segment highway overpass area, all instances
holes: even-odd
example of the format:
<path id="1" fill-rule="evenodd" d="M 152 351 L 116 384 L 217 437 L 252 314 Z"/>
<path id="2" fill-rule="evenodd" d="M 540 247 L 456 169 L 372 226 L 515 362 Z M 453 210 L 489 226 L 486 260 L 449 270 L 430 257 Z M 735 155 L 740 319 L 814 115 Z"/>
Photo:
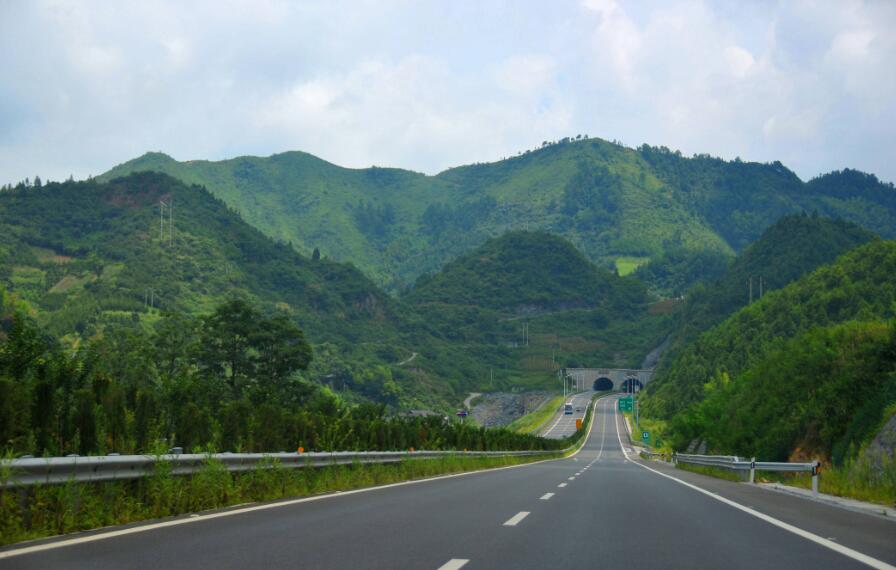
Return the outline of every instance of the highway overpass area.
<path id="1" fill-rule="evenodd" d="M 896 562 L 896 522 L 742 484 L 681 471 L 661 463 L 640 461 L 628 450 L 622 417 L 616 410 L 616 395 L 599 399 L 590 434 L 583 448 L 574 457 L 515 467 L 311 498 L 204 513 L 167 521 L 92 532 L 8 548 L 0 552 L 0 568 L 44 569 L 131 568 L 163 569 L 326 568 L 426 569 L 655 568 L 809 568 L 813 569 L 892 568 Z"/>

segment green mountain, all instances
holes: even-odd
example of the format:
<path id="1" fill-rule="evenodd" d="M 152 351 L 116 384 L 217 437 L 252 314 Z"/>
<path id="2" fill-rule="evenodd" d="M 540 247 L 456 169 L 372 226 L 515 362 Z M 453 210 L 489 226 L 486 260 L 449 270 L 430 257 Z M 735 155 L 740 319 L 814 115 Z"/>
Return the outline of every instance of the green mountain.
<path id="1" fill-rule="evenodd" d="M 101 335 L 108 326 L 131 326 L 149 330 L 165 313 L 208 314 L 227 299 L 242 298 L 266 312 L 285 315 L 302 328 L 315 349 L 315 359 L 306 374 L 313 380 L 393 404 L 442 405 L 455 397 L 450 381 L 423 382 L 390 366 L 434 340 L 416 316 L 380 290 L 353 266 L 322 259 L 310 259 L 260 233 L 207 191 L 158 173 L 137 173 L 105 184 L 95 180 L 13 189 L 0 193 L 0 283 L 32 307 L 37 320 L 48 332 L 77 347 L 85 339 Z M 450 371 L 431 363 L 430 374 L 438 380 L 451 375 Z"/>
<path id="2" fill-rule="evenodd" d="M 396 304 L 352 266 L 325 260 L 311 261 L 286 245 L 276 243 L 240 219 L 225 204 L 200 187 L 186 185 L 165 175 L 141 172 L 106 184 L 93 181 L 58 184 L 0 192 L 0 279 L 39 310 L 40 320 L 58 335 L 76 331 L 90 335 L 94 326 L 106 319 L 147 317 L 160 311 L 208 311 L 223 300 L 237 296 L 291 315 L 319 342 L 335 340 L 395 339 L 399 321 Z M 173 213 L 167 206 L 160 217 L 160 202 L 173 205 Z"/>
<path id="3" fill-rule="evenodd" d="M 647 414 L 666 419 L 682 414 L 706 398 L 716 385 L 743 374 L 790 341 L 819 327 L 830 327 L 849 321 L 882 322 L 896 315 L 896 241 L 875 240 L 846 253 L 830 265 L 826 265 L 740 310 L 690 343 L 665 365 L 648 388 L 644 409 Z M 825 390 L 825 376 L 815 377 L 818 390 Z M 811 400 L 813 391 L 805 395 Z"/>
<path id="4" fill-rule="evenodd" d="M 808 211 L 849 220 L 888 238 L 896 237 L 896 193 L 892 185 L 855 171 L 835 172 L 805 183 L 779 163 L 765 164 L 729 162 L 703 155 L 687 158 L 663 148 L 643 146 L 636 150 L 596 139 L 566 139 L 498 162 L 453 168 L 433 176 L 389 168 L 344 169 L 304 153 L 290 152 L 265 158 L 243 157 L 222 161 L 176 161 L 161 153 L 151 153 L 118 166 L 100 177 L 105 180 L 140 170 L 162 171 L 191 184 L 202 184 L 269 236 L 288 242 L 306 255 L 318 246 L 324 255 L 355 264 L 376 282 L 392 291 L 406 289 L 418 276 L 438 270 L 446 262 L 511 229 L 540 229 L 565 237 L 594 262 L 607 269 L 616 266 L 624 273 L 649 260 L 657 261 L 676 251 L 680 271 L 704 265 L 680 262 L 681 256 L 713 259 L 706 265 L 709 278 L 717 274 L 718 262 L 755 241 L 768 226 L 785 214 Z M 683 284 L 658 277 L 654 287 L 663 292 L 675 292 L 708 275 L 685 275 Z"/>
<path id="5" fill-rule="evenodd" d="M 730 265 L 722 276 L 713 282 L 695 287 L 688 291 L 685 301 L 676 312 L 672 351 L 684 345 L 749 303 L 772 291 L 783 287 L 815 269 L 833 261 L 842 254 L 878 237 L 852 223 L 813 215 L 799 214 L 784 216 L 768 228 L 758 240 L 745 248 Z M 640 268 L 636 275 L 642 277 L 643 272 Z"/>
<path id="6" fill-rule="evenodd" d="M 353 266 L 314 256 L 310 259 L 262 234 L 202 187 L 183 183 L 164 174 L 143 172 L 105 182 L 95 180 L 17 188 L 0 193 L 0 284 L 29 306 L 41 327 L 74 348 L 116 326 L 152 331 L 165 314 L 206 315 L 232 298 L 242 298 L 266 314 L 283 314 L 302 328 L 314 349 L 314 358 L 303 376 L 340 392 L 347 399 L 368 398 L 398 407 L 445 408 L 463 398 L 467 391 L 552 386 L 554 368 L 564 359 L 613 363 L 636 363 L 650 349 L 663 318 L 646 312 L 643 285 L 596 268 L 565 240 L 544 234 L 513 233 L 483 248 L 482 255 L 497 256 L 497 265 L 471 266 L 463 276 L 453 272 L 465 264 L 454 264 L 448 273 L 429 277 L 429 283 L 400 301 L 385 294 Z M 481 289 L 485 282 L 515 284 L 507 292 L 546 313 L 530 322 L 530 345 L 520 348 L 516 308 L 468 307 L 450 295 L 467 289 L 462 281 L 491 296 L 501 288 Z M 426 295 L 444 295 L 449 304 L 443 307 L 427 301 Z M 630 334 L 641 315 L 650 322 L 636 334 Z M 631 323 L 615 324 L 617 315 L 634 315 Z M 607 329 L 593 334 L 595 325 Z"/>
<path id="7" fill-rule="evenodd" d="M 566 239 L 544 232 L 516 231 L 490 240 L 475 250 L 447 264 L 438 274 L 422 276 L 404 299 L 413 304 L 439 303 L 451 305 L 470 305 L 518 315 L 548 312 L 572 308 L 621 307 L 645 303 L 645 290 L 636 280 L 624 280 L 609 271 L 596 267 Z"/>
<path id="8" fill-rule="evenodd" d="M 704 389 L 704 400 L 675 417 L 672 423 L 678 447 L 683 447 L 693 439 L 705 440 L 712 451 L 784 461 L 793 456 L 802 459 L 822 458 L 839 466 L 857 459 L 865 446 L 896 411 L 896 322 L 858 322 L 853 321 L 803 332 L 763 353 L 745 368 L 734 374 L 718 374 Z"/>
<path id="9" fill-rule="evenodd" d="M 667 333 L 668 318 L 649 309 L 645 286 L 634 278 L 622 278 L 593 264 L 565 239 L 542 232 L 511 232 L 489 241 L 445 266 L 439 273 L 421 277 L 415 287 L 403 297 L 443 338 L 488 362 L 491 368 L 510 375 L 516 384 L 531 384 L 561 367 L 572 366 L 634 367 Z"/>

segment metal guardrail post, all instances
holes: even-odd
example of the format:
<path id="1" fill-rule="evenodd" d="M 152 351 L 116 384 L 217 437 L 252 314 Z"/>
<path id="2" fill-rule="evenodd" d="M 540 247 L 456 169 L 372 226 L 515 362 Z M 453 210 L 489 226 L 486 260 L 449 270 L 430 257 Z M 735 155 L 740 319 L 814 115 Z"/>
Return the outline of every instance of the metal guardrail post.
<path id="1" fill-rule="evenodd" d="M 749 483 L 754 484 L 755 482 L 755 469 L 756 459 L 757 458 L 753 457 L 751 459 L 751 463 L 749 477 Z"/>
<path id="2" fill-rule="evenodd" d="M 819 471 L 820 463 L 816 460 L 815 464 L 812 469 L 812 490 L 813 496 L 817 497 L 819 493 Z"/>

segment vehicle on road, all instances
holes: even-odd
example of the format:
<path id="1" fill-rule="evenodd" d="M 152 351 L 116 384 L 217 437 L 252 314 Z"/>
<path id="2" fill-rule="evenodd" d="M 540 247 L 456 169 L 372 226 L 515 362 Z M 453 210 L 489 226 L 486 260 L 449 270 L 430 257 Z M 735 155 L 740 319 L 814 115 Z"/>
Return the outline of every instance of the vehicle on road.
<path id="1" fill-rule="evenodd" d="M 564 414 L 567 415 L 572 415 L 573 413 L 573 405 L 571 402 L 567 402 L 564 407 Z"/>

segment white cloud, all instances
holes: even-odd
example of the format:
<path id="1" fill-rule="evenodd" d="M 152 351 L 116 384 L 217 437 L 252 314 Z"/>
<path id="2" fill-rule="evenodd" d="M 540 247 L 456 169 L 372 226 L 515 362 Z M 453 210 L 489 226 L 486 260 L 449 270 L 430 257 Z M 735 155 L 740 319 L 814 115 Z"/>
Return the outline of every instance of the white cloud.
<path id="1" fill-rule="evenodd" d="M 497 75 L 499 85 L 512 93 L 523 95 L 536 94 L 552 86 L 555 78 L 556 68 L 554 60 L 550 56 L 529 54 L 512 56 L 500 64 Z"/>
<path id="2" fill-rule="evenodd" d="M 745 49 L 739 46 L 734 45 L 724 48 L 722 53 L 728 65 L 729 70 L 732 75 L 738 78 L 744 78 L 751 70 L 755 64 L 755 60 L 751 53 Z"/>
<path id="3" fill-rule="evenodd" d="M 642 142 L 753 160 L 781 160 L 805 177 L 850 165 L 896 180 L 896 73 L 896 4 L 885 2 L 719 4 L 692 0 L 643 4 L 598 0 L 561 4 L 518 3 L 434 4 L 398 2 L 162 1 L 148 3 L 118 3 L 51 1 L 0 4 L 0 183 L 24 178 L 95 174 L 148 150 L 163 150 L 181 159 L 225 157 L 299 149 L 345 166 L 390 165 L 431 172 L 462 163 L 496 159 L 562 136 L 584 133 L 638 145 Z"/>
<path id="4" fill-rule="evenodd" d="M 846 63 L 853 63 L 860 62 L 869 55 L 869 46 L 875 37 L 875 33 L 870 30 L 849 30 L 837 34 L 834 39 L 830 49 L 828 55 L 839 62 Z"/>

